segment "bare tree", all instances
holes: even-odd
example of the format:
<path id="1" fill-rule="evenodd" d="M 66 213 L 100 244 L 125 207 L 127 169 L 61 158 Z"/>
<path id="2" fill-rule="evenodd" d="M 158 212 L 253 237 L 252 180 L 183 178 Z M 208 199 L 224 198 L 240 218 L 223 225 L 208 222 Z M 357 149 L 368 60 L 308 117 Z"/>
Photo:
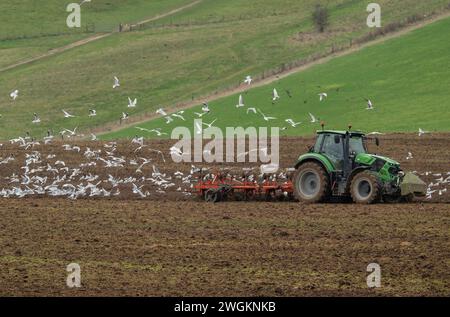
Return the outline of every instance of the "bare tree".
<path id="1" fill-rule="evenodd" d="M 313 13 L 313 20 L 319 31 L 319 32 L 323 33 L 328 25 L 329 23 L 329 16 L 328 9 L 318 4 L 318 6 L 317 4 Z"/>

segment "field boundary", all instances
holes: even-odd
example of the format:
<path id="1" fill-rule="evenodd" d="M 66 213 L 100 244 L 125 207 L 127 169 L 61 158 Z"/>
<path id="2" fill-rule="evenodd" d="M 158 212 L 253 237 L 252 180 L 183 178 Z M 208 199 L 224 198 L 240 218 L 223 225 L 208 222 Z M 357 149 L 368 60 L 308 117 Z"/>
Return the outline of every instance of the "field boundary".
<path id="1" fill-rule="evenodd" d="M 54 55 L 59 54 L 74 48 L 79 47 L 98 40 L 105 38 L 119 32 L 117 31 L 112 31 L 110 32 L 98 34 L 82 39 L 61 47 L 52 49 L 45 53 L 22 61 L 0 68 L 0 73 L 25 65 L 35 62 Z M 151 22 L 170 16 L 192 7 L 203 1 L 201 0 L 196 0 L 188 4 L 169 11 L 165 13 L 159 14 L 151 18 L 143 20 L 131 25 L 131 27 L 135 27 Z"/>
<path id="2" fill-rule="evenodd" d="M 407 24 L 403 27 L 369 41 L 365 42 L 358 42 L 349 47 L 339 50 L 330 52 L 329 54 L 320 56 L 309 61 L 307 60 L 302 64 L 286 70 L 282 70 L 278 72 L 273 71 L 272 75 L 265 76 L 261 79 L 254 80 L 251 86 L 244 85 L 243 82 L 239 87 L 227 88 L 204 96 L 200 96 L 188 102 L 182 102 L 175 106 L 167 107 L 166 111 L 168 114 L 197 106 L 206 101 L 210 102 L 239 93 L 243 93 L 251 89 L 263 86 L 318 65 L 326 63 L 335 58 L 346 56 L 359 51 L 365 48 L 382 43 L 391 39 L 397 38 L 433 23 L 450 17 L 450 12 L 446 11 L 445 13 L 438 15 L 431 16 L 424 20 L 418 22 Z M 89 131 L 98 135 L 107 134 L 121 130 L 161 117 L 153 113 L 144 113 L 128 120 L 128 122 L 118 126 L 116 122 L 107 123 L 97 128 L 90 129 Z"/>

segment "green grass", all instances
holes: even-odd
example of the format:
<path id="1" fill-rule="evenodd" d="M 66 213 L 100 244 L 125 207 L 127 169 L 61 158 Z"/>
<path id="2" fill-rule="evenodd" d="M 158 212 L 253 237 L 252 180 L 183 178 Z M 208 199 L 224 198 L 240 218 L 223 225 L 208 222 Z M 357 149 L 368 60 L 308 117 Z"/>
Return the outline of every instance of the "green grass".
<path id="1" fill-rule="evenodd" d="M 119 23 L 131 23 L 146 19 L 193 2 L 192 0 L 97 0 L 81 5 L 81 28 L 67 28 L 66 19 L 69 14 L 66 10 L 67 5 L 73 2 L 77 3 L 81 1 L 63 0 L 19 0 L 17 1 L 1 1 L 0 6 L 0 19 L 1 23 L 0 34 L 0 68 L 24 59 L 39 55 L 51 49 L 59 47 L 92 35 L 96 32 L 110 32 L 118 28 Z"/>
<path id="2" fill-rule="evenodd" d="M 38 137 L 45 135 L 47 129 L 53 129 L 56 133 L 62 128 L 78 128 L 87 132 L 92 128 L 117 125 L 122 111 L 127 111 L 127 97 L 138 98 L 138 107 L 129 112 L 131 116 L 139 116 L 154 112 L 159 106 L 168 107 L 238 84 L 248 74 L 255 76 L 293 61 L 328 52 L 333 44 L 342 44 L 371 32 L 365 24 L 367 2 L 362 0 L 328 0 L 331 19 L 330 27 L 325 34 L 318 34 L 311 22 L 311 12 L 316 1 L 285 0 L 277 2 L 270 0 L 249 0 L 244 3 L 237 0 L 203 0 L 199 5 L 157 22 L 142 31 L 117 34 L 75 49 L 0 74 L 0 140 L 21 135 L 27 131 Z M 399 21 L 414 14 L 427 13 L 442 9 L 449 0 L 436 0 L 426 3 L 416 0 L 397 1 L 383 0 L 383 24 Z M 12 53 L 0 56 L 0 65 L 8 64 L 2 58 L 12 61 L 15 55 L 32 55 L 40 41 L 36 41 L 31 46 L 16 40 L 12 43 L 0 42 L 0 49 L 6 45 Z M 122 87 L 112 91 L 112 79 L 114 75 L 120 76 Z M 13 103 L 7 95 L 14 89 L 20 89 L 20 98 Z M 77 118 L 68 120 L 63 118 L 61 108 L 76 114 Z M 43 121 L 38 125 L 31 125 L 33 112 L 37 112 Z M 94 118 L 87 118 L 88 108 L 95 108 L 99 114 Z M 130 136 L 132 130 L 111 134 L 117 136 Z M 120 8 L 120 17 L 132 16 L 124 9 Z M 31 25 L 37 25 L 38 21 L 32 20 Z M 296 86 L 291 88 L 297 94 Z M 56 39 L 65 42 L 66 38 Z M 132 11 L 138 11 L 137 6 Z"/>
<path id="3" fill-rule="evenodd" d="M 86 27 L 97 32 L 108 32 L 118 28 L 118 23 L 130 23 L 145 19 L 157 14 L 165 12 L 186 4 L 193 2 L 193 0 L 95 0 L 90 3 L 86 3 L 81 6 L 81 16 L 82 28 L 69 29 L 66 24 L 66 19 L 69 14 L 66 10 L 68 4 L 73 3 L 79 3 L 82 1 L 66 0 L 48 0 L 44 1 L 38 0 L 18 0 L 16 1 L 3 1 L 0 5 L 0 18 L 2 22 L 2 26 L 0 30 L 0 39 L 19 37 L 28 37 L 64 33 L 84 32 Z"/>
<path id="4" fill-rule="evenodd" d="M 209 103 L 212 114 L 203 117 L 206 123 L 218 118 L 216 125 L 222 128 L 229 126 L 267 126 L 261 115 L 245 114 L 248 106 L 260 108 L 262 112 L 279 119 L 269 122 L 270 126 L 289 127 L 284 120 L 289 117 L 304 124 L 281 132 L 285 135 L 312 135 L 319 125 L 309 123 L 309 112 L 325 121 L 328 129 L 345 129 L 349 123 L 356 129 L 385 132 L 416 131 L 420 128 L 430 131 L 450 131 L 450 119 L 448 91 L 450 80 L 448 72 L 450 43 L 446 38 L 450 27 L 450 19 L 445 19 L 398 38 L 392 39 L 349 55 L 334 59 L 324 64 L 317 65 L 303 72 L 291 75 L 272 84 L 252 89 L 243 94 L 246 108 L 236 109 L 238 94 Z M 186 124 L 179 120 L 167 126 L 162 118 L 138 125 L 145 128 L 161 127 L 170 134 L 171 129 L 179 125 L 186 126 L 192 129 L 193 112 L 199 112 L 199 106 L 185 111 Z M 106 139 L 129 137 L 142 133 L 134 128 L 130 128 L 105 135 Z M 277 88 L 281 98 L 274 106 L 271 101 L 272 88 Z M 364 98 L 369 98 L 374 102 L 375 110 L 368 112 Z M 327 101 L 320 102 L 317 93 L 328 92 Z M 294 95 L 290 99 L 285 92 L 286 88 Z"/>

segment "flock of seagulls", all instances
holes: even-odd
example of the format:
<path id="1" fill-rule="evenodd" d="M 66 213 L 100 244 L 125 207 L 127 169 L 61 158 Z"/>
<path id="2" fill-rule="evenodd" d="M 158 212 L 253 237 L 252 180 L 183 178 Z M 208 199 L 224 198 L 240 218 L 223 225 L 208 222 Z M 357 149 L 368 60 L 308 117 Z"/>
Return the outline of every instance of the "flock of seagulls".
<path id="1" fill-rule="evenodd" d="M 110 142 L 97 149 L 93 149 L 88 146 L 84 147 L 68 144 L 62 144 L 60 151 L 53 149 L 44 153 L 40 143 L 27 138 L 10 139 L 11 146 L 7 149 L 12 151 L 14 147 L 27 150 L 24 154 L 23 158 L 12 154 L 6 157 L 0 157 L 0 165 L 2 169 L 0 184 L 0 196 L 5 198 L 14 197 L 20 198 L 28 196 L 44 195 L 54 197 L 66 197 L 72 199 L 77 199 L 83 197 L 108 197 L 119 196 L 145 198 L 155 194 L 164 194 L 170 190 L 185 196 L 190 196 L 195 178 L 192 173 L 184 173 L 177 171 L 171 174 L 161 172 L 157 165 L 165 162 L 164 154 L 160 151 L 146 147 L 143 143 L 143 139 L 132 141 L 132 145 L 136 147 L 131 158 L 118 154 L 118 146 L 116 142 Z M 143 168 L 148 166 L 147 171 Z M 11 173 L 5 176 L 7 172 Z"/>
<path id="2" fill-rule="evenodd" d="M 246 107 L 243 95 L 239 94 L 238 101 L 235 108 L 245 108 L 247 115 L 260 115 L 265 122 L 276 120 L 279 118 L 263 113 L 258 107 Z M 165 118 L 165 124 L 170 124 L 177 120 L 186 121 L 183 110 L 169 114 L 163 108 L 159 108 L 155 113 Z M 282 131 L 291 128 L 296 128 L 302 125 L 303 121 L 296 120 L 292 118 L 284 118 L 285 125 L 280 127 Z M 162 128 L 148 129 L 136 127 L 142 132 L 154 133 L 157 137 L 168 135 L 166 132 L 161 132 Z M 208 103 L 204 102 L 200 112 L 194 112 L 194 115 L 200 118 L 211 113 Z M 75 136 L 84 137 L 83 134 L 66 133 L 72 131 L 64 128 L 59 133 L 62 139 L 65 135 L 70 138 Z M 277 89 L 275 87 L 272 91 L 271 101 L 274 105 L 281 97 Z M 128 97 L 127 109 L 132 109 L 137 107 L 138 99 Z M 130 115 L 128 111 L 123 111 L 118 119 L 120 125 L 129 119 Z M 322 120 L 311 113 L 308 113 L 309 117 L 309 123 L 316 124 Z M 121 87 L 120 79 L 116 76 L 113 76 L 113 90 Z M 325 92 L 318 92 L 319 102 L 323 102 L 328 99 L 329 95 Z M 63 117 L 67 119 L 75 118 L 75 115 L 62 108 Z M 40 116 L 36 113 L 33 114 L 32 124 L 40 124 L 42 121 Z M 19 96 L 19 90 L 17 89 L 10 93 L 10 97 L 14 102 Z M 367 105 L 367 110 L 375 110 L 372 100 L 365 98 Z M 244 84 L 250 86 L 254 80 L 249 74 L 244 80 Z M 97 109 L 89 109 L 88 117 L 92 118 L 97 116 Z M 429 132 L 419 128 L 419 137 Z M 382 133 L 374 131 L 368 135 L 381 135 Z M 286 90 L 287 97 L 292 98 L 291 92 Z M 196 133 L 200 134 L 202 129 L 196 127 Z M 91 140 L 95 140 L 98 138 L 91 133 Z M 51 132 L 47 131 L 47 137 L 52 137 Z M 217 120 L 216 118 L 213 122 L 214 124 Z M 206 125 L 210 127 L 213 125 Z"/>
<path id="3" fill-rule="evenodd" d="M 132 99 L 128 96 L 128 103 L 127 108 L 137 108 L 137 98 Z M 67 119 L 74 118 L 77 116 L 64 109 L 62 109 L 63 117 Z M 37 124 L 41 123 L 41 118 L 37 113 L 33 113 L 33 117 L 32 122 L 33 124 Z M 10 93 L 10 97 L 14 102 L 19 96 L 19 90 L 17 89 Z M 129 118 L 129 112 L 123 112 L 119 119 L 120 124 Z M 114 83 L 112 88 L 115 89 L 121 86 L 119 78 L 116 76 L 114 76 Z M 96 109 L 89 109 L 88 117 L 94 117 L 98 115 Z M 60 133 L 62 135 L 65 133 L 61 133 L 66 129 L 63 129 Z M 90 0 L 86 0 L 83 2 L 90 2 Z M 85 135 L 83 135 L 77 135 L 81 137 Z"/>

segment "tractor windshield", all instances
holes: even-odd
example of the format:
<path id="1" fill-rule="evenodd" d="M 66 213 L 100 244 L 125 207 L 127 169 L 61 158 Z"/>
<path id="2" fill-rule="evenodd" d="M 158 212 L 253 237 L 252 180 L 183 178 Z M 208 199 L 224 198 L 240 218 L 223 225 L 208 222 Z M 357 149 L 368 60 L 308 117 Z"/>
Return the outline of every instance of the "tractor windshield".
<path id="1" fill-rule="evenodd" d="M 359 136 L 352 136 L 349 140 L 349 147 L 350 153 L 355 153 L 356 155 L 362 153 L 366 153 L 366 150 L 363 138 Z"/>

